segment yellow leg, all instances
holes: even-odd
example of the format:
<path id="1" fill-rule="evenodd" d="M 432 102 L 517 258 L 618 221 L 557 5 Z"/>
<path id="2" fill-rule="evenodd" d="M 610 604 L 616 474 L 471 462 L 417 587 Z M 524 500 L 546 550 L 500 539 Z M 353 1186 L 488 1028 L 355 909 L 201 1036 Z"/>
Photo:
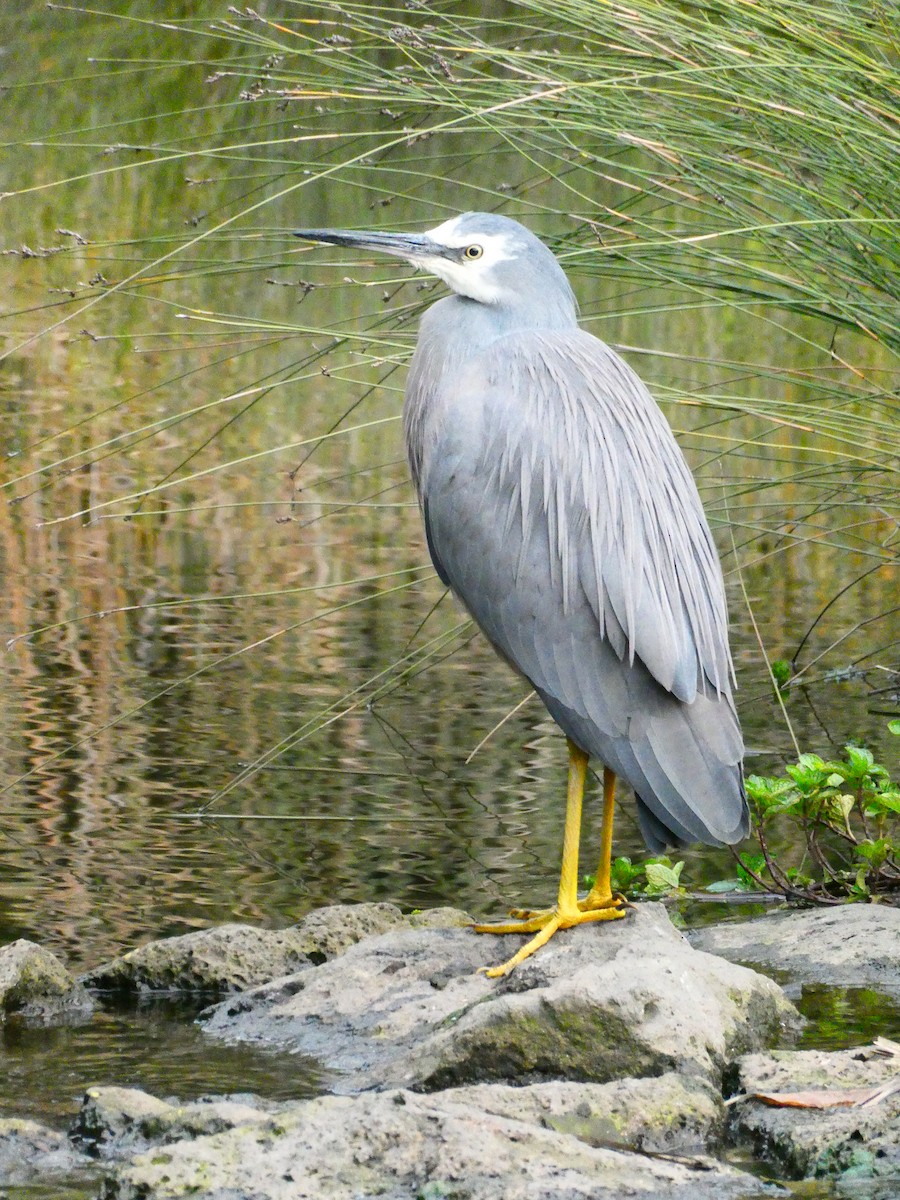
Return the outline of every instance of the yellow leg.
<path id="1" fill-rule="evenodd" d="M 624 902 L 622 897 L 613 895 L 611 891 L 611 870 L 612 840 L 614 819 L 616 774 L 605 766 L 603 778 L 604 804 L 601 831 L 601 853 L 593 887 L 579 906 L 583 910 L 594 910 L 619 905 Z"/>
<path id="2" fill-rule="evenodd" d="M 579 903 L 577 895 L 580 833 L 583 797 L 588 761 L 588 756 L 569 740 L 569 765 L 566 814 L 559 888 L 556 907 L 552 910 L 532 914 L 525 920 L 492 925 L 475 925 L 476 932 L 505 933 L 536 933 L 534 937 L 504 964 L 485 970 L 490 977 L 505 975 L 547 942 L 556 931 L 589 921 L 612 919 L 624 916 L 619 898 L 612 897 L 609 884 L 615 777 L 612 772 L 604 772 L 604 806 L 601 871 L 605 859 L 605 874 L 598 873 L 597 882 L 584 902 Z"/>
<path id="3" fill-rule="evenodd" d="M 616 775 L 611 769 L 605 767 L 603 777 L 604 802 L 601 832 L 601 853 L 594 884 L 587 896 L 577 902 L 580 911 L 595 911 L 603 908 L 618 907 L 626 903 L 623 896 L 613 894 L 611 890 L 611 864 L 615 801 Z M 512 911 L 510 915 L 525 919 L 552 916 L 552 910 L 537 911 L 517 909 Z"/>

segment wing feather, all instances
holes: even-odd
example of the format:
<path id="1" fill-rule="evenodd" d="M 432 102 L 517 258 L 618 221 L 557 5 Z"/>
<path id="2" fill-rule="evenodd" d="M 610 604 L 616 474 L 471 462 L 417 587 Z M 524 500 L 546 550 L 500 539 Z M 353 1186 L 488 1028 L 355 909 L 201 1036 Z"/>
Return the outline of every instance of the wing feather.
<path id="1" fill-rule="evenodd" d="M 417 476 L 434 563 L 502 655 L 532 682 L 559 725 L 581 746 L 630 781 L 638 795 L 643 833 L 652 846 L 667 841 L 733 842 L 746 831 L 747 819 L 740 769 L 743 746 L 732 700 L 725 597 L 719 562 L 692 476 L 662 414 L 640 380 L 612 350 L 582 330 L 507 335 L 453 373 L 429 412 L 416 414 L 425 447 L 417 459 Z"/>

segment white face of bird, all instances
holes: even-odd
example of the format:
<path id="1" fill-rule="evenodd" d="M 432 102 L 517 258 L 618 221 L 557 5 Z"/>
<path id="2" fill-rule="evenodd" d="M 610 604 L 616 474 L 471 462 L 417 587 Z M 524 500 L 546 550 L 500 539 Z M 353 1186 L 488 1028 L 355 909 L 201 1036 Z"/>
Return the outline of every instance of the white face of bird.
<path id="1" fill-rule="evenodd" d="M 499 303 L 505 299 L 507 290 L 500 282 L 495 271 L 496 266 L 515 257 L 509 236 L 503 233 L 474 232 L 462 227 L 469 223 L 462 217 L 455 217 L 425 232 L 425 237 L 442 249 L 443 253 L 410 257 L 410 261 L 440 278 L 456 293 L 485 304 Z"/>

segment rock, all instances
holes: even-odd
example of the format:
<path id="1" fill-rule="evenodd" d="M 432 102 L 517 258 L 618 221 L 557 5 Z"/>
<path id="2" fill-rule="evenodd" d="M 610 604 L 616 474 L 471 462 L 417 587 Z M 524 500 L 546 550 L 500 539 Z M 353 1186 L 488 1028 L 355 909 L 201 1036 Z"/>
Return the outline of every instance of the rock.
<path id="1" fill-rule="evenodd" d="M 297 925 L 280 930 L 267 930 L 240 924 L 228 924 L 180 936 L 151 942 L 84 975 L 83 982 L 96 988 L 119 991 L 170 991 L 235 992 L 328 961 L 364 937 L 407 924 L 400 910 L 387 902 L 355 905 L 338 905 L 316 910 Z M 457 918 L 468 920 L 462 913 Z"/>
<path id="2" fill-rule="evenodd" d="M 277 1111 L 277 1105 L 269 1105 L 254 1096 L 203 1098 L 184 1105 L 162 1100 L 140 1090 L 113 1086 L 93 1086 L 87 1090 L 78 1116 L 72 1130 L 73 1141 L 93 1155 L 102 1158 L 119 1158 L 126 1154 L 141 1151 L 154 1144 L 219 1132 L 239 1126 L 248 1126 L 269 1121 L 270 1112 Z"/>
<path id="3" fill-rule="evenodd" d="M 88 992 L 78 983 L 54 954 L 37 944 L 25 939 L 20 939 L 0 949 L 0 1017 L 14 1013 L 42 1021 L 70 1017 L 82 1019 L 92 1011 L 94 1003 Z"/>
<path id="4" fill-rule="evenodd" d="M 335 1074 L 334 1091 L 396 1086 L 433 1090 L 472 1082 L 507 1081 L 519 1084 L 555 1080 L 607 1081 L 632 1076 L 654 1076 L 675 1070 L 718 1082 L 725 1063 L 735 1055 L 762 1047 L 796 1022 L 796 1013 L 772 980 L 693 949 L 671 924 L 662 905 L 640 905 L 621 923 L 585 925 L 561 934 L 504 980 L 490 980 L 476 969 L 509 956 L 521 940 L 453 928 L 396 930 L 352 946 L 341 958 L 253 990 L 200 1014 L 206 1031 L 220 1037 L 282 1045 L 314 1057 Z"/>
<path id="5" fill-rule="evenodd" d="M 627 1196 L 650 1200 L 716 1200 L 785 1195 L 780 1189 L 766 1188 L 748 1175 L 708 1159 L 676 1162 L 588 1145 L 570 1134 L 492 1113 L 456 1094 L 423 1095 L 398 1090 L 352 1097 L 324 1097 L 287 1106 L 265 1126 L 257 1124 L 154 1149 L 117 1168 L 103 1193 L 105 1200 L 147 1200 L 154 1197 L 251 1197 L 255 1200 L 355 1200 L 376 1195 L 386 1200 L 617 1200 Z"/>
<path id="6" fill-rule="evenodd" d="M 753 1099 L 738 1102 L 733 1108 L 732 1127 L 737 1136 L 752 1139 L 759 1153 L 777 1161 L 793 1177 L 839 1177 L 845 1181 L 885 1177 L 900 1178 L 900 1093 L 895 1093 L 879 1103 L 861 1108 L 835 1107 L 824 1109 L 774 1107 Z M 897 1059 L 876 1056 L 870 1051 L 856 1049 L 836 1052 L 810 1051 L 782 1051 L 744 1056 L 737 1064 L 739 1091 L 748 1093 L 873 1087 L 898 1076 L 900 1067 Z"/>
<path id="7" fill-rule="evenodd" d="M 436 908 L 416 911 L 406 916 L 403 921 L 411 928 L 469 928 L 473 923 L 473 918 L 466 912 L 452 907 L 445 906 Z"/>
<path id="8" fill-rule="evenodd" d="M 22 1185 L 34 1182 L 36 1178 L 48 1176 L 57 1177 L 87 1166 L 89 1160 L 75 1150 L 64 1133 L 49 1128 L 30 1120 L 11 1118 L 0 1118 L 0 1186 Z"/>
<path id="9" fill-rule="evenodd" d="M 742 963 L 786 972 L 797 982 L 826 984 L 834 986 L 867 986 L 900 995 L 900 909 L 886 904 L 848 904 L 810 910 L 779 912 L 746 922 L 728 922 L 691 931 L 690 940 L 695 947 Z"/>
<path id="10" fill-rule="evenodd" d="M 73 1140 L 97 1156 L 113 1151 L 118 1154 L 136 1142 L 142 1146 L 149 1140 L 148 1132 L 158 1130 L 160 1118 L 170 1110 L 170 1105 L 140 1090 L 121 1087 L 89 1087 L 86 1093 L 77 1119 L 72 1131 Z"/>
<path id="11" fill-rule="evenodd" d="M 440 1097 L 449 1102 L 568 1134 L 589 1145 L 679 1155 L 701 1155 L 721 1136 L 725 1123 L 725 1111 L 720 1094 L 704 1082 L 671 1074 L 657 1078 L 626 1079 L 607 1084 L 549 1083 L 520 1087 L 497 1084 L 483 1084 L 443 1091 Z M 94 1086 L 87 1091 L 71 1135 L 74 1142 L 94 1156 L 109 1159 L 145 1150 L 151 1146 L 251 1125 L 268 1126 L 296 1107 L 296 1102 L 270 1102 L 251 1095 L 207 1097 L 185 1104 L 161 1100 L 140 1090 L 111 1086 Z"/>
<path id="12" fill-rule="evenodd" d="M 502 1084 L 479 1084 L 445 1090 L 439 1095 L 446 1100 L 471 1105 L 493 1115 L 506 1117 L 569 1134 L 593 1146 L 677 1155 L 700 1155 L 721 1139 L 725 1125 L 725 1110 L 720 1092 L 704 1081 L 671 1073 L 657 1077 L 620 1079 L 606 1084 L 563 1082 L 540 1083 L 521 1087 Z"/>

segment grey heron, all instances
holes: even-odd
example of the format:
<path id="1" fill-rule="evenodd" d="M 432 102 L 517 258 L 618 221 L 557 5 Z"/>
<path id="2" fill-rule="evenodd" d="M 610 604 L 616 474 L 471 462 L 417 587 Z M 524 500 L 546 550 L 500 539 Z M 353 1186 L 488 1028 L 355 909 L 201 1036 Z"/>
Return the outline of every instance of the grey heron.
<path id="1" fill-rule="evenodd" d="M 651 850 L 694 842 L 732 845 L 748 833 L 749 817 L 742 776 L 743 741 L 732 695 L 733 676 L 722 571 L 695 482 L 665 417 L 638 376 L 615 351 L 578 325 L 576 301 L 567 277 L 550 249 L 520 223 L 502 216 L 468 211 L 422 234 L 310 229 L 296 232 L 302 239 L 393 254 L 441 278 L 453 293 L 430 306 L 422 318 L 405 392 L 404 427 L 409 465 L 420 502 L 429 550 L 439 577 L 459 598 L 501 657 L 528 680 L 568 739 L 569 771 L 559 892 L 554 909 L 512 912 L 513 921 L 475 927 L 482 932 L 516 932 L 534 935 L 510 959 L 487 974 L 504 975 L 563 928 L 625 915 L 623 899 L 612 892 L 610 876 L 616 777 L 623 777 L 634 789 L 641 832 Z M 578 862 L 583 793 L 589 758 L 604 765 L 600 865 L 586 897 L 578 898 Z"/>

